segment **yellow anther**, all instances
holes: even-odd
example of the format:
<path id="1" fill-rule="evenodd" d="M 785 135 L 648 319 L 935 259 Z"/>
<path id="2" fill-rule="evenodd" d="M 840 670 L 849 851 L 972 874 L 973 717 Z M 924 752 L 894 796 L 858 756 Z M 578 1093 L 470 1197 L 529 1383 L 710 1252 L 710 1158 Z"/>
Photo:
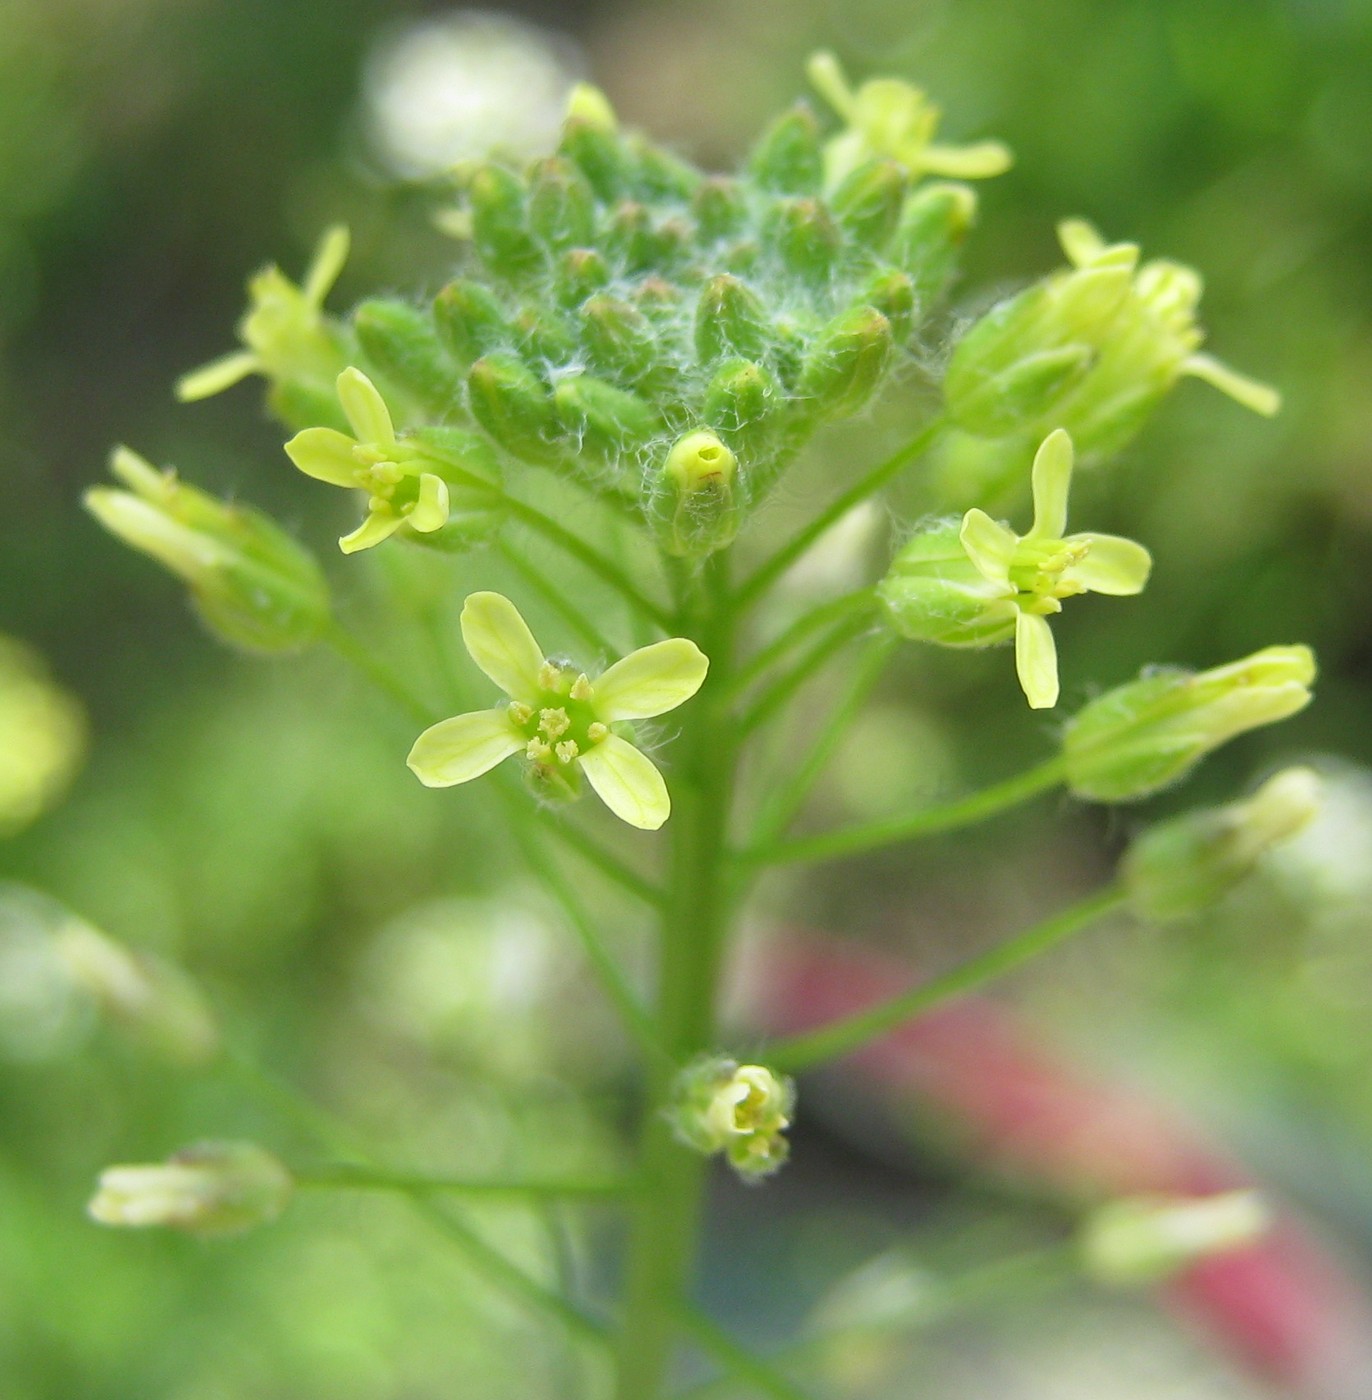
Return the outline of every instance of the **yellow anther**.
<path id="1" fill-rule="evenodd" d="M 561 689 L 562 673 L 561 668 L 551 661 L 545 660 L 539 671 L 538 682 L 541 689 L 547 691 L 557 691 Z"/>
<path id="2" fill-rule="evenodd" d="M 561 763 L 566 764 L 579 755 L 579 748 L 575 741 L 565 740 L 555 745 L 554 752 Z"/>
<path id="3" fill-rule="evenodd" d="M 517 726 L 522 728 L 530 722 L 533 716 L 533 711 L 530 706 L 522 702 L 514 701 L 509 704 L 507 712 L 512 722 Z"/>
<path id="4" fill-rule="evenodd" d="M 530 761 L 547 763 L 552 757 L 553 752 L 549 745 L 540 739 L 535 738 L 530 740 L 525 749 L 526 756 Z"/>
<path id="5" fill-rule="evenodd" d="M 582 672 L 573 684 L 569 693 L 571 698 L 578 701 L 588 701 L 592 698 L 593 688 L 586 674 Z"/>
<path id="6" fill-rule="evenodd" d="M 588 740 L 592 743 L 597 743 L 604 739 L 610 732 L 606 725 L 598 721 L 592 723 L 588 726 L 587 733 Z"/>
<path id="7" fill-rule="evenodd" d="M 540 730 L 550 740 L 557 740 L 567 731 L 571 722 L 564 708 L 545 708 L 540 711 Z"/>

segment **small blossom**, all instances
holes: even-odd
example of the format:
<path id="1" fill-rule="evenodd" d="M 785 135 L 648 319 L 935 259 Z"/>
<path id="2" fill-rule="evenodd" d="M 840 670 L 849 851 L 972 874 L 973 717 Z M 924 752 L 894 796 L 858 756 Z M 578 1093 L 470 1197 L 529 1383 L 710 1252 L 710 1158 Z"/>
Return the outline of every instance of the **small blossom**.
<path id="1" fill-rule="evenodd" d="M 338 375 L 337 392 L 354 437 L 328 427 L 308 427 L 286 443 L 285 450 L 299 470 L 326 483 L 368 492 L 368 514 L 362 525 L 338 541 L 344 554 L 376 546 L 403 527 L 422 535 L 439 531 L 449 522 L 450 504 L 448 484 L 439 473 L 442 467 L 419 442 L 398 440 L 388 406 L 368 376 L 351 366 Z"/>
<path id="2" fill-rule="evenodd" d="M 903 164 L 914 179 L 927 174 L 963 179 L 989 178 L 1003 173 L 1013 163 L 1010 152 L 1001 142 L 989 141 L 962 146 L 939 145 L 933 141 L 942 112 L 921 89 L 897 79 L 872 79 L 852 90 L 834 54 L 820 51 L 811 57 L 807 71 L 814 87 L 849 127 L 827 144 L 825 152 L 826 178 L 831 186 L 869 159 L 886 156 Z"/>
<path id="3" fill-rule="evenodd" d="M 506 704 L 444 720 L 420 734 L 408 758 L 409 766 L 427 787 L 448 787 L 477 778 L 511 755 L 522 752 L 536 781 L 554 791 L 561 787 L 574 792 L 580 771 L 611 810 L 628 824 L 652 831 L 662 826 L 671 810 L 664 778 L 650 759 L 613 728 L 622 722 L 656 717 L 690 700 L 704 681 L 709 661 L 694 643 L 681 637 L 664 640 L 630 653 L 594 680 L 566 663 L 547 658 L 512 601 L 492 591 L 468 596 L 460 619 L 464 642 L 475 663 L 509 698 Z"/>
<path id="4" fill-rule="evenodd" d="M 294 1186 L 289 1172 L 275 1157 L 251 1143 L 210 1141 L 187 1148 L 163 1163 L 113 1166 L 101 1173 L 98 1191 L 89 1204 L 88 1213 L 101 1224 L 136 1228 L 162 1226 L 203 1235 L 233 1234 L 278 1218 L 288 1202 Z"/>
<path id="5" fill-rule="evenodd" d="M 1071 438 L 1059 428 L 1043 440 L 1031 469 L 1035 521 L 1023 537 L 978 509 L 969 510 L 960 522 L 944 522 L 916 535 L 897 557 L 878 591 L 897 630 L 909 638 L 956 646 L 986 646 L 1014 638 L 1017 674 L 1032 708 L 1052 708 L 1059 694 L 1055 644 L 1046 618 L 1061 610 L 1061 599 L 1089 591 L 1116 596 L 1136 595 L 1146 584 L 1152 563 L 1147 549 L 1131 540 L 1099 533 L 1064 535 L 1074 455 Z"/>
<path id="6" fill-rule="evenodd" d="M 790 1127 L 795 1099 L 794 1082 L 762 1065 L 740 1064 L 726 1057 L 706 1056 L 687 1066 L 678 1076 L 669 1113 L 676 1135 L 687 1145 L 706 1155 L 722 1153 L 742 1178 L 755 1181 L 780 1169 L 789 1154 L 789 1144 L 783 1133 Z"/>
<path id="7" fill-rule="evenodd" d="M 342 353 L 337 337 L 324 320 L 323 303 L 340 274 L 349 252 L 349 235 L 347 229 L 336 225 L 325 232 L 301 285 L 297 287 L 273 264 L 249 280 L 249 308 L 237 329 L 246 349 L 228 354 L 185 375 L 177 384 L 178 398 L 193 402 L 222 392 L 253 372 L 277 379 L 329 380 L 339 371 Z"/>

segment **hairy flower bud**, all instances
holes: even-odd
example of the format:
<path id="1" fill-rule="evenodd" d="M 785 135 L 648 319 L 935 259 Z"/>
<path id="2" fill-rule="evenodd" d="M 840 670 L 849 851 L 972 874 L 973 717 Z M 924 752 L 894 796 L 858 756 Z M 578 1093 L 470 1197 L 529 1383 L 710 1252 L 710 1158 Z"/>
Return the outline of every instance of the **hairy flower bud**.
<path id="1" fill-rule="evenodd" d="M 223 641 L 248 650 L 270 652 L 300 649 L 317 640 L 330 622 L 330 602 L 327 584 L 313 556 L 267 517 L 245 506 L 222 502 L 179 481 L 174 471 L 160 472 L 127 448 L 119 447 L 112 453 L 111 470 L 129 490 L 93 486 L 85 493 L 84 504 L 106 529 L 134 548 L 158 560 L 187 583 L 201 617 Z"/>
<path id="2" fill-rule="evenodd" d="M 753 180 L 762 188 L 782 194 L 806 195 L 819 192 L 823 177 L 823 157 L 819 125 L 812 111 L 804 104 L 797 104 L 773 121 L 756 144 L 749 158 L 748 167 Z"/>
<path id="3" fill-rule="evenodd" d="M 921 314 L 944 292 L 952 276 L 958 255 L 976 216 L 977 196 L 969 186 L 944 182 L 935 182 L 920 187 L 905 200 L 899 223 L 888 248 L 890 259 L 912 278 L 916 305 Z"/>
<path id="4" fill-rule="evenodd" d="M 161 1226 L 207 1236 L 234 1234 L 275 1220 L 287 1206 L 294 1186 L 290 1173 L 275 1157 L 253 1144 L 240 1142 L 205 1142 L 182 1150 L 164 1163 L 108 1167 L 101 1175 L 98 1190 L 87 1208 L 93 1219 L 105 1225 L 136 1228 Z"/>
<path id="5" fill-rule="evenodd" d="M 1249 799 L 1216 808 L 1187 813 L 1153 827 L 1132 843 L 1120 870 L 1133 907 L 1142 917 L 1160 921 L 1182 918 L 1204 910 L 1246 878 L 1269 850 L 1298 833 L 1315 817 L 1319 808 L 1320 780 L 1309 768 L 1290 768 L 1269 779 Z"/>
<path id="6" fill-rule="evenodd" d="M 1307 646 L 1271 646 L 1239 661 L 1204 672 L 1163 671 L 1116 688 L 1086 706 L 1069 725 L 1063 742 L 1068 784 L 1079 797 L 1108 802 L 1139 799 L 1176 781 L 1212 750 L 1245 731 L 1289 717 L 1307 706 L 1316 672 L 1315 658 Z"/>
<path id="7" fill-rule="evenodd" d="M 560 435 L 559 426 L 550 391 L 537 374 L 514 355 L 492 354 L 483 357 L 473 365 L 468 377 L 471 411 L 480 423 L 500 445 L 517 457 L 534 464 L 553 465 L 561 459 L 560 449 L 555 445 Z"/>
<path id="8" fill-rule="evenodd" d="M 1204 1197 L 1190 1198 L 1144 1197 L 1118 1200 L 1101 1207 L 1089 1217 L 1079 1236 L 1080 1255 L 1085 1272 L 1098 1282 L 1111 1287 L 1143 1286 L 1158 1283 L 1208 1257 L 1250 1246 L 1260 1240 L 1270 1227 L 1271 1213 L 1260 1195 L 1254 1190 L 1237 1190 Z"/>
<path id="9" fill-rule="evenodd" d="M 736 480 L 737 459 L 716 434 L 701 430 L 680 437 L 669 452 L 654 483 L 649 509 L 657 524 L 662 547 L 675 556 L 700 558 L 728 545 L 736 535 L 742 520 L 741 484 Z"/>
<path id="10" fill-rule="evenodd" d="M 661 416 L 646 399 L 590 375 L 580 374 L 560 380 L 554 392 L 554 401 L 562 422 L 575 437 L 578 451 L 605 466 L 617 466 L 623 458 L 644 448 L 662 431 Z"/>
<path id="11" fill-rule="evenodd" d="M 456 365 L 447 351 L 432 316 L 406 303 L 386 300 L 373 300 L 362 303 L 353 314 L 359 344 L 367 359 L 389 385 L 412 396 L 425 411 L 440 415 L 451 413 L 459 401 L 460 379 Z"/>
<path id="12" fill-rule="evenodd" d="M 793 1081 L 760 1065 L 741 1065 L 729 1058 L 710 1056 L 698 1060 L 678 1074 L 668 1115 L 681 1142 L 708 1156 L 721 1152 L 744 1180 L 757 1181 L 779 1169 L 789 1154 L 789 1145 L 784 1135 L 791 1122 L 795 1099 Z"/>
<path id="13" fill-rule="evenodd" d="M 528 191 L 523 180 L 511 170 L 493 162 L 481 165 L 471 177 L 467 192 L 471 210 L 473 239 L 478 252 L 489 267 L 503 273 L 522 272 L 536 265 L 542 256 L 529 230 L 528 215 Z"/>
<path id="14" fill-rule="evenodd" d="M 894 344 L 891 327 L 888 319 L 873 307 L 862 306 L 842 314 L 821 331 L 803 365 L 798 386 L 800 398 L 809 400 L 821 420 L 833 420 L 854 415 L 865 406 L 877 389 L 888 363 Z"/>
<path id="15" fill-rule="evenodd" d="M 830 203 L 838 223 L 860 242 L 874 248 L 883 248 L 894 233 L 899 222 L 908 181 L 906 170 L 895 160 L 879 158 L 858 167 L 846 177 L 831 196 Z"/>
<path id="16" fill-rule="evenodd" d="M 435 298 L 433 312 L 436 330 L 442 343 L 459 365 L 468 367 L 481 356 L 502 349 L 511 340 L 511 328 L 498 299 L 480 283 L 458 278 L 442 289 Z"/>
<path id="17" fill-rule="evenodd" d="M 577 166 L 563 156 L 552 156 L 536 163 L 533 169 L 529 198 L 529 224 L 534 234 L 549 248 L 555 250 L 588 244 L 594 236 L 595 199 L 591 186 Z"/>
<path id="18" fill-rule="evenodd" d="M 764 359 L 774 340 L 766 310 L 758 296 L 739 279 L 728 274 L 721 274 L 711 279 L 702 290 L 696 313 L 695 344 L 700 361 L 706 364 L 726 356 L 737 356 L 754 360 Z"/>

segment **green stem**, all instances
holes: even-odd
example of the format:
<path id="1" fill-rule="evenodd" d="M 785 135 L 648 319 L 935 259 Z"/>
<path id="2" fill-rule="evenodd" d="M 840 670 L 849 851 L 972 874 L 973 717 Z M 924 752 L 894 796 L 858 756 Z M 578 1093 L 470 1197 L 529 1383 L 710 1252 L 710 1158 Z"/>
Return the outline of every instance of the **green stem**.
<path id="1" fill-rule="evenodd" d="M 1055 758 L 1005 781 L 946 804 L 931 806 L 911 814 L 805 838 L 757 844 L 739 855 L 741 862 L 770 865 L 828 861 L 975 824 L 1053 788 L 1063 781 L 1064 770 L 1061 758 Z"/>
<path id="2" fill-rule="evenodd" d="M 626 1271 L 625 1304 L 616 1400 L 658 1400 L 670 1369 L 679 1313 L 693 1268 L 706 1163 L 703 1157 L 677 1142 L 663 1109 L 669 1098 L 677 1069 L 713 1046 L 720 961 L 731 913 L 726 879 L 727 833 L 736 777 L 737 737 L 724 698 L 729 690 L 733 650 L 733 626 L 725 557 L 717 555 L 706 564 L 696 596 L 696 619 L 691 633 L 712 661 L 706 684 L 682 712 L 682 729 L 673 749 L 672 789 L 675 808 L 668 828 L 672 841 L 667 900 L 663 908 L 657 1022 L 671 1060 L 650 1065 L 639 1152 L 644 1189 L 633 1225 Z"/>
<path id="3" fill-rule="evenodd" d="M 771 793 L 758 819 L 752 845 L 759 850 L 777 840 L 798 812 L 832 756 L 835 749 L 880 677 L 896 641 L 894 634 L 884 633 L 872 640 L 865 655 L 854 668 L 847 690 L 814 741 L 804 760 L 793 768 Z"/>
<path id="4" fill-rule="evenodd" d="M 682 1329 L 696 1344 L 729 1372 L 730 1376 L 760 1394 L 771 1396 L 775 1400 L 809 1400 L 807 1393 L 794 1385 L 768 1362 L 752 1354 L 709 1318 L 693 1308 L 682 1309 L 679 1320 Z"/>
<path id="5" fill-rule="evenodd" d="M 804 651 L 800 658 L 770 684 L 736 722 L 737 732 L 741 737 L 750 734 L 786 704 L 799 689 L 818 672 L 833 655 L 870 626 L 870 615 L 865 612 L 843 617 L 830 630 Z"/>
<path id="6" fill-rule="evenodd" d="M 632 1193 L 637 1187 L 631 1178 L 589 1178 L 581 1180 L 528 1180 L 450 1177 L 384 1170 L 370 1166 L 347 1163 L 292 1171 L 295 1184 L 301 1188 L 392 1191 L 408 1194 L 454 1194 L 486 1198 L 506 1198 L 536 1200 L 584 1200 L 619 1199 Z"/>
<path id="7" fill-rule="evenodd" d="M 792 1073 L 849 1053 L 878 1037 L 948 1001 L 961 997 L 1041 954 L 1122 906 L 1127 898 L 1121 886 L 1112 885 L 954 969 L 886 1001 L 812 1031 L 776 1043 L 767 1051 L 767 1063 L 774 1069 Z"/>
<path id="8" fill-rule="evenodd" d="M 567 589 L 557 585 L 537 568 L 502 537 L 498 542 L 500 553 L 516 571 L 569 625 L 602 663 L 614 650 L 599 629 L 570 600 Z"/>
<path id="9" fill-rule="evenodd" d="M 438 717 L 434 710 L 421 699 L 383 662 L 362 642 L 336 622 L 331 622 L 324 639 L 339 657 L 355 668 L 405 710 L 414 721 L 426 727 L 434 722 Z"/>
<path id="10" fill-rule="evenodd" d="M 883 488 L 907 466 L 927 451 L 943 429 L 942 419 L 935 418 L 910 441 L 872 469 L 838 497 L 740 586 L 736 598 L 739 608 L 748 607 L 781 576 L 833 525 L 853 508 Z"/>
<path id="11" fill-rule="evenodd" d="M 746 690 L 801 641 L 830 622 L 846 618 L 854 614 L 867 615 L 874 611 L 876 604 L 874 589 L 868 588 L 834 599 L 804 613 L 779 635 L 755 654 L 736 674 L 733 690 L 737 694 Z"/>

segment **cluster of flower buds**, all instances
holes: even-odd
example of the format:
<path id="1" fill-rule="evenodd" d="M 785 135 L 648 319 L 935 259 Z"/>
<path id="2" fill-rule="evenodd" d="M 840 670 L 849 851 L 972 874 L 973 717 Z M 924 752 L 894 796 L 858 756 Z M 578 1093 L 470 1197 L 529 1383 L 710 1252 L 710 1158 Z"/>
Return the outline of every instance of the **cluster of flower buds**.
<path id="1" fill-rule="evenodd" d="M 159 471 L 129 449 L 120 447 L 112 453 L 111 471 L 127 489 L 92 487 L 84 494 L 85 505 L 103 526 L 132 547 L 155 558 L 188 584 L 197 609 L 210 629 L 229 644 L 252 651 L 273 652 L 296 650 L 315 642 L 329 626 L 331 612 L 328 586 L 314 557 L 266 516 L 245 506 L 223 502 L 179 481 L 174 471 Z"/>
<path id="2" fill-rule="evenodd" d="M 1194 269 L 1162 259 L 1138 266 L 1139 248 L 1131 243 L 1107 244 L 1088 223 L 1071 219 L 1059 225 L 1059 236 L 1070 265 L 988 311 L 960 340 L 949 365 L 943 389 L 950 417 L 964 431 L 980 438 L 1035 437 L 1056 426 L 1068 429 L 1083 456 L 1108 457 L 1128 444 L 1182 375 L 1204 379 L 1253 411 L 1270 417 L 1280 406 L 1277 392 L 1232 370 L 1198 349 L 1204 337 L 1195 317 L 1203 284 Z"/>
<path id="3" fill-rule="evenodd" d="M 674 1130 L 683 1143 L 706 1155 L 723 1154 L 735 1171 L 746 1181 L 757 1181 L 777 1171 L 789 1156 L 789 1144 L 784 1134 L 790 1124 L 795 1102 L 794 1082 L 761 1065 L 742 1065 L 729 1058 L 711 1056 L 695 1061 L 679 1074 L 669 1111 Z"/>
<path id="4" fill-rule="evenodd" d="M 1320 780 L 1310 768 L 1285 769 L 1268 780 L 1248 800 L 1187 813 L 1151 828 L 1132 844 L 1123 861 L 1121 874 L 1135 911 L 1143 917 L 1159 921 L 1182 918 L 1206 909 L 1249 875 L 1268 851 L 1298 833 L 1317 815 L 1320 803 Z"/>
<path id="5" fill-rule="evenodd" d="M 1140 799 L 1177 781 L 1210 752 L 1245 731 L 1283 720 L 1308 705 L 1317 665 L 1309 648 L 1296 645 L 1268 647 L 1244 659 L 1200 673 L 1162 669 L 1109 691 L 1082 709 L 1066 729 L 1063 750 L 1068 785 L 1077 796 L 1106 803 Z"/>
<path id="6" fill-rule="evenodd" d="M 182 1150 L 163 1163 L 113 1166 L 101 1173 L 98 1190 L 88 1205 L 89 1215 L 101 1224 L 122 1227 L 166 1227 L 204 1236 L 233 1234 L 275 1220 L 288 1204 L 295 1185 L 289 1172 L 274 1156 L 254 1144 L 242 1142 L 205 1142 Z"/>

